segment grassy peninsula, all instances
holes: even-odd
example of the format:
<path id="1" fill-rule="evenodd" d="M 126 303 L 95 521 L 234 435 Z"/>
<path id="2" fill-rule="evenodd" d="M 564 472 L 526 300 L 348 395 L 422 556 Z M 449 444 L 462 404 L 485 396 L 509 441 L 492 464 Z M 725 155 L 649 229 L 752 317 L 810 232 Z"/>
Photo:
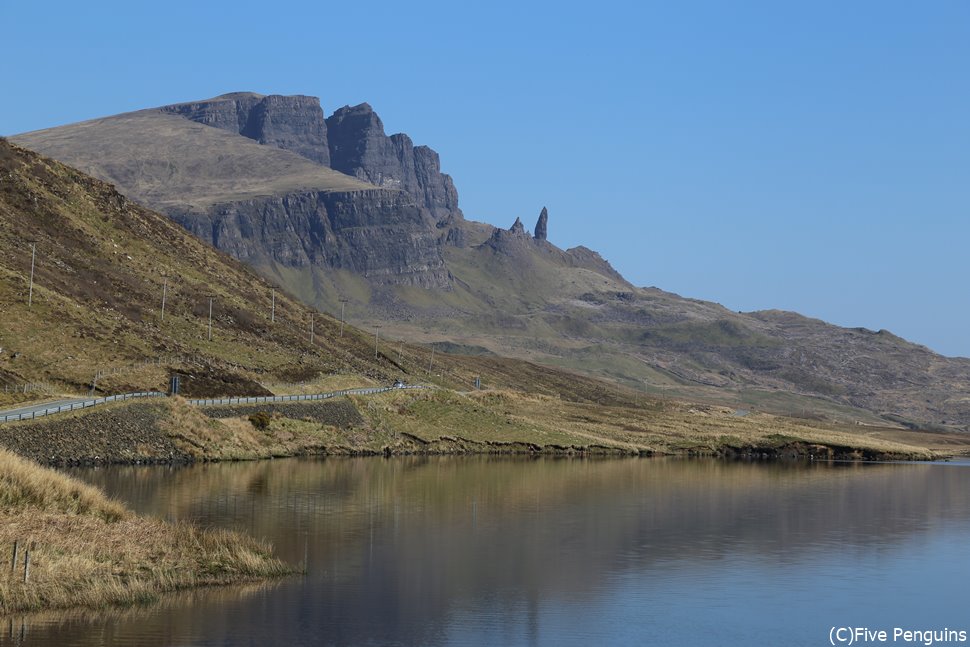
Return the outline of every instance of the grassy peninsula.
<path id="1" fill-rule="evenodd" d="M 0 544 L 4 558 L 0 581 L 0 612 L 5 613 L 48 608 L 90 607 L 147 602 L 164 592 L 199 586 L 248 581 L 285 574 L 292 569 L 272 555 L 268 546 L 233 532 L 205 530 L 183 523 L 174 524 L 135 515 L 121 504 L 106 497 L 100 490 L 0 449 Z M 25 582 L 25 558 L 29 549 L 29 573 Z M 16 565 L 12 563 L 14 542 L 18 549 Z"/>

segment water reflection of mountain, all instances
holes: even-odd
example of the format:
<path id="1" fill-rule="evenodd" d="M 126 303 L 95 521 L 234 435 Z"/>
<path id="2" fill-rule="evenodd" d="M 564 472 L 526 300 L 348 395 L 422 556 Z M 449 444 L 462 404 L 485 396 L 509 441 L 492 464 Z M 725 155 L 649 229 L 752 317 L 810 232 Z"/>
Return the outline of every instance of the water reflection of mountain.
<path id="1" fill-rule="evenodd" d="M 234 527 L 271 539 L 285 558 L 295 563 L 309 555 L 310 577 L 292 579 L 259 596 L 207 601 L 147 613 L 139 624 L 170 623 L 190 642 L 244 634 L 257 644 L 344 644 L 375 643 L 432 644 L 440 641 L 453 615 L 480 607 L 511 615 L 527 625 L 539 599 L 591 603 L 618 577 L 674 566 L 685 571 L 729 560 L 790 564 L 831 552 L 842 555 L 895 549 L 942 526 L 970 521 L 970 469 L 923 465 L 746 464 L 711 461 L 657 460 L 499 460 L 477 458 L 453 458 L 292 460 L 179 468 L 121 468 L 80 473 L 141 510 L 171 517 Z"/>

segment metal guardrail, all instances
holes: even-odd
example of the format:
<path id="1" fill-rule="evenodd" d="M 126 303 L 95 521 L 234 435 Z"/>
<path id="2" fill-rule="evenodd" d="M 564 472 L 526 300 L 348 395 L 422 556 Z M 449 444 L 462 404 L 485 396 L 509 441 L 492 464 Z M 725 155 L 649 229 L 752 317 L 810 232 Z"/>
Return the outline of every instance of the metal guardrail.
<path id="1" fill-rule="evenodd" d="M 428 387 L 421 385 L 403 385 L 405 386 L 373 387 L 342 390 L 328 393 L 304 395 L 268 396 L 237 397 L 217 399 L 192 399 L 187 402 L 196 406 L 210 406 L 240 404 L 253 404 L 266 403 L 322 400 L 349 395 L 367 395 L 407 389 L 423 389 Z"/>
<path id="2" fill-rule="evenodd" d="M 29 420 L 58 413 L 78 410 L 117 401 L 123 401 L 138 398 L 165 397 L 165 393 L 152 391 L 121 394 L 66 404 L 24 413 L 0 416 L 0 423 L 12 421 Z"/>
<path id="3" fill-rule="evenodd" d="M 224 405 L 323 400 L 348 395 L 366 395 L 406 389 L 424 389 L 429 387 L 421 385 L 403 385 L 405 386 L 375 387 L 343 390 L 319 394 L 276 396 L 235 397 L 216 399 L 189 399 L 189 403 L 196 406 L 213 406 Z M 0 416 L 0 423 L 12 421 L 29 420 L 59 413 L 78 410 L 112 402 L 140 398 L 167 397 L 165 393 L 153 391 L 121 394 L 66 404 L 25 413 Z"/>

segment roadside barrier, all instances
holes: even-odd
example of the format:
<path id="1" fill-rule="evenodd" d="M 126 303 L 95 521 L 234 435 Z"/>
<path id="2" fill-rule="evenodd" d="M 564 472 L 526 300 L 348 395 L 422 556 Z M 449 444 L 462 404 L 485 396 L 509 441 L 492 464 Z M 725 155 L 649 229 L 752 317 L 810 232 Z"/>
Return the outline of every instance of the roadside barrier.
<path id="1" fill-rule="evenodd" d="M 82 409 L 117 401 L 124 401 L 137 398 L 166 397 L 165 393 L 153 391 L 151 392 L 141 392 L 122 394 L 93 399 L 74 402 L 23 413 L 0 416 L 0 423 L 12 421 L 29 420 L 54 414 Z"/>
<path id="2" fill-rule="evenodd" d="M 215 399 L 188 399 L 189 403 L 196 406 L 213 406 L 224 405 L 323 400 L 348 395 L 367 395 L 407 389 L 424 389 L 429 387 L 422 385 L 404 385 L 400 386 L 358 388 L 319 394 L 271 396 L 235 397 Z M 155 391 L 121 394 L 74 402 L 28 412 L 4 415 L 0 416 L 0 423 L 33 419 L 64 412 L 79 410 L 113 402 L 139 398 L 167 397 L 165 393 Z"/>
<path id="3" fill-rule="evenodd" d="M 189 399 L 189 403 L 198 406 L 214 406 L 221 405 L 265 403 L 320 400 L 349 395 L 367 395 L 407 389 L 422 389 L 430 387 L 420 385 L 406 385 L 402 386 L 378 387 L 351 389 L 319 394 L 276 396 L 237 397 L 217 399 Z"/>

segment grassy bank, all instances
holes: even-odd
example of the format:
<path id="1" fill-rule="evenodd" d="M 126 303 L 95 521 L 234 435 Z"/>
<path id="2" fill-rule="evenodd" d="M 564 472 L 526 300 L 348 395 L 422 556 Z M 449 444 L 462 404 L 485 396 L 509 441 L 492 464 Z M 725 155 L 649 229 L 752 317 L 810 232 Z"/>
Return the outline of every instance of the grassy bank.
<path id="1" fill-rule="evenodd" d="M 205 585 L 224 584 L 281 575 L 290 569 L 272 556 L 267 546 L 232 532 L 203 530 L 187 524 L 174 524 L 135 515 L 118 502 L 108 499 L 97 489 L 0 449 L 0 545 L 4 559 L 0 566 L 0 613 L 39 609 L 148 602 L 163 592 Z M 30 549 L 29 578 L 24 582 L 25 552 Z M 19 543 L 17 566 L 12 568 L 13 543 Z"/>
<path id="2" fill-rule="evenodd" d="M 497 451 L 522 445 L 554 451 L 583 451 L 670 455 L 739 455 L 752 454 L 772 456 L 863 459 L 868 458 L 904 458 L 927 459 L 937 455 L 931 449 L 920 443 L 907 443 L 884 437 L 872 428 L 808 421 L 757 413 L 739 414 L 732 408 L 647 399 L 636 406 L 609 406 L 565 401 L 557 398 L 509 392 L 477 392 L 466 394 L 439 391 L 395 393 L 360 403 L 363 414 L 373 421 L 374 428 L 390 430 L 431 447 L 440 444 Z"/>
<path id="3" fill-rule="evenodd" d="M 635 403 L 592 403 L 510 391 L 461 392 L 428 389 L 320 401 L 197 408 L 178 398 L 112 405 L 105 408 L 0 426 L 0 445 L 45 464 L 244 460 L 301 455 L 491 453 L 603 454 L 810 457 L 822 459 L 926 459 L 970 452 L 968 435 L 915 432 L 899 428 L 807 420 L 717 406 L 644 398 Z"/>
<path id="4" fill-rule="evenodd" d="M 378 396 L 350 398 L 362 419 L 357 425 L 328 425 L 290 413 L 270 415 L 269 427 L 261 433 L 276 439 L 312 439 L 324 454 L 376 453 L 395 454 L 424 453 L 597 453 L 604 454 L 811 457 L 823 459 L 929 459 L 970 449 L 970 438 L 950 436 L 940 448 L 941 439 L 914 433 L 903 436 L 898 429 L 836 424 L 745 412 L 743 416 L 731 408 L 646 399 L 637 406 L 608 406 L 508 391 L 460 393 L 445 390 L 392 392 Z"/>

